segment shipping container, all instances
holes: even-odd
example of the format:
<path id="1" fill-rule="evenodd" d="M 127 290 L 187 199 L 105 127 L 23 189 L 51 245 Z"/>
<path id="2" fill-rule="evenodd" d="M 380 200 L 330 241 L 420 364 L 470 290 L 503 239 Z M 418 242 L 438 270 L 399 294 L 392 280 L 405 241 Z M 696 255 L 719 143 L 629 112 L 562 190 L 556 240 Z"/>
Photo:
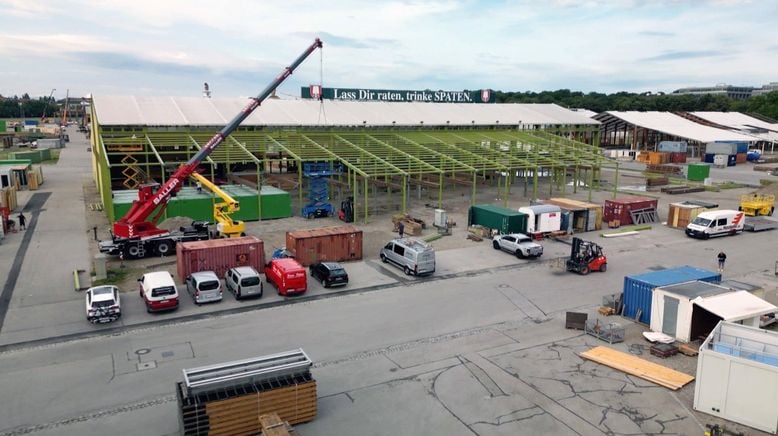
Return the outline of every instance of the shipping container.
<path id="1" fill-rule="evenodd" d="M 561 228 L 569 233 L 599 230 L 602 228 L 603 214 L 603 208 L 601 205 L 565 198 L 551 198 L 542 200 L 543 204 L 555 205 L 561 207 L 563 214 Z"/>
<path id="2" fill-rule="evenodd" d="M 702 163 L 698 164 L 689 164 L 687 168 L 687 179 L 691 181 L 703 181 L 710 176 L 710 165 Z"/>
<path id="3" fill-rule="evenodd" d="M 747 161 L 747 153 L 739 153 L 735 156 L 736 158 L 736 163 L 739 164 L 746 163 Z"/>
<path id="4" fill-rule="evenodd" d="M 686 141 L 661 141 L 658 146 L 658 151 L 663 152 L 677 153 L 681 153 L 686 154 L 688 145 Z"/>
<path id="5" fill-rule="evenodd" d="M 7 129 L 7 125 L 6 120 L 0 120 L 0 133 L 5 133 Z"/>
<path id="6" fill-rule="evenodd" d="M 722 279 L 720 274 L 699 268 L 688 266 L 684 266 L 625 277 L 622 300 L 624 305 L 624 317 L 635 319 L 644 324 L 649 324 L 651 317 L 652 294 L 654 287 L 665 286 L 697 280 L 708 282 L 718 282 Z M 638 319 L 638 312 L 641 312 Z"/>
<path id="7" fill-rule="evenodd" d="M 658 287 L 654 289 L 652 295 L 652 306 L 650 324 L 650 330 L 657 332 L 661 332 L 684 342 L 697 339 L 699 335 L 707 336 L 716 324 L 711 325 L 707 316 L 700 316 L 699 309 L 694 307 L 695 300 L 726 293 L 734 292 L 729 289 L 709 282 L 699 281 L 692 281 L 680 284 Z"/>
<path id="8" fill-rule="evenodd" d="M 656 211 L 658 210 L 658 200 L 653 198 L 643 197 L 627 197 L 623 198 L 606 200 L 604 206 L 603 218 L 608 222 L 619 219 L 620 225 L 628 225 L 633 223 L 630 212 L 652 208 Z"/>
<path id="9" fill-rule="evenodd" d="M 681 203 L 670 203 L 667 221 L 667 225 L 674 228 L 686 229 L 687 225 L 700 213 L 706 211 L 706 207 L 697 204 Z"/>
<path id="10" fill-rule="evenodd" d="M 503 234 L 514 233 L 527 233 L 528 216 L 515 210 L 493 205 L 485 204 L 483 205 L 475 205 L 470 207 L 468 217 L 468 227 L 472 225 L 480 225 L 490 229 L 496 230 Z"/>
<path id="11" fill-rule="evenodd" d="M 648 164 L 657 165 L 665 164 L 670 162 L 670 154 L 663 152 L 649 152 Z"/>
<path id="12" fill-rule="evenodd" d="M 673 163 L 686 163 L 687 157 L 686 152 L 672 152 L 674 153 L 670 153 L 670 162 Z"/>
<path id="13" fill-rule="evenodd" d="M 731 144 L 735 146 L 734 151 L 729 154 L 746 153 L 749 147 L 749 142 L 745 141 L 721 140 L 719 140 L 714 143 L 721 144 Z"/>
<path id="14" fill-rule="evenodd" d="M 182 282 L 192 273 L 202 271 L 214 271 L 221 279 L 229 268 L 242 266 L 252 266 L 258 271 L 264 271 L 265 257 L 263 241 L 254 236 L 247 236 L 242 238 L 219 239 L 200 241 L 184 242 L 176 245 L 178 276 Z"/>
<path id="15" fill-rule="evenodd" d="M 735 166 L 737 162 L 736 159 L 736 155 L 712 154 L 705 154 L 704 161 L 704 162 L 709 163 L 715 163 L 716 157 L 717 156 L 721 155 L 722 156 L 726 156 L 726 166 Z"/>
<path id="16" fill-rule="evenodd" d="M 355 260 L 363 259 L 363 231 L 353 226 L 343 226 L 329 227 L 306 230 L 299 230 L 286 233 L 286 247 L 303 266 L 308 266 L 314 263 L 327 261 L 332 262 Z"/>
<path id="17" fill-rule="evenodd" d="M 534 205 L 518 208 L 519 212 L 526 213 L 528 217 L 527 233 L 541 233 L 558 231 L 561 227 L 561 218 L 562 212 L 560 206 L 543 204 L 541 205 Z"/>
<path id="18" fill-rule="evenodd" d="M 738 144 L 734 143 L 724 142 L 714 142 L 710 143 L 707 143 L 705 149 L 705 154 L 718 154 L 733 155 L 737 154 Z"/>

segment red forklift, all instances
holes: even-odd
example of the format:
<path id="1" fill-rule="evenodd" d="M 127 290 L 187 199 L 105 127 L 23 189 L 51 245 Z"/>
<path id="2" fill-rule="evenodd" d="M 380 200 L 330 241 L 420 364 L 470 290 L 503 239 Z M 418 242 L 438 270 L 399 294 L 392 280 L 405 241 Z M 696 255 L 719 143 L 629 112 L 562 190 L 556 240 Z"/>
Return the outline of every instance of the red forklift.
<path id="1" fill-rule="evenodd" d="M 567 271 L 575 272 L 585 276 L 591 271 L 605 272 L 607 268 L 607 257 L 603 254 L 602 247 L 593 242 L 583 240 L 577 237 L 573 237 L 572 244 L 571 254 L 566 263 Z"/>

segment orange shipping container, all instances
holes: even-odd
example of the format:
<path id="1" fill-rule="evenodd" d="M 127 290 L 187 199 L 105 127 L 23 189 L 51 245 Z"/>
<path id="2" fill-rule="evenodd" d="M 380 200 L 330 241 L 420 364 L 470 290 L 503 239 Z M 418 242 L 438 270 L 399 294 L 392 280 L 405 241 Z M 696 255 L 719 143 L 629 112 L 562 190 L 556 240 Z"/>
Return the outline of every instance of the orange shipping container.
<path id="1" fill-rule="evenodd" d="M 286 249 L 293 253 L 298 261 L 304 266 L 308 266 L 315 262 L 326 261 L 342 261 L 362 259 L 363 253 L 363 231 L 353 226 L 338 226 L 288 232 L 286 233 Z"/>
<path id="2" fill-rule="evenodd" d="M 747 161 L 747 153 L 740 153 L 736 154 L 736 163 L 740 164 L 741 163 L 746 163 Z"/>
<path id="3" fill-rule="evenodd" d="M 205 271 L 213 271 L 222 279 L 228 269 L 239 266 L 252 266 L 260 273 L 264 271 L 265 257 L 263 241 L 253 235 L 239 238 L 221 239 L 202 241 L 183 242 L 176 245 L 177 259 L 177 270 L 179 278 L 183 281 L 194 272 Z"/>
<path id="4" fill-rule="evenodd" d="M 648 163 L 654 165 L 660 165 L 664 163 L 665 163 L 664 158 L 665 160 L 664 153 L 658 152 L 649 152 L 649 156 Z"/>

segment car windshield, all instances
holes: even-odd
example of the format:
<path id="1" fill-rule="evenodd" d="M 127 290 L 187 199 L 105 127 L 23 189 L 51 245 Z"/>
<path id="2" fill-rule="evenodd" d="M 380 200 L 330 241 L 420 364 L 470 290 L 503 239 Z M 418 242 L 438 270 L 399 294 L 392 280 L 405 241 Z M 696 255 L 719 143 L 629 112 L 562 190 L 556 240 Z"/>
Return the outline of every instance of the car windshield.
<path id="1" fill-rule="evenodd" d="M 115 304 L 114 300 L 110 299 L 112 300 L 97 301 L 93 301 L 92 303 L 92 307 L 95 308 L 105 308 L 113 306 Z"/>
<path id="2" fill-rule="evenodd" d="M 199 289 L 202 291 L 206 291 L 211 290 L 218 289 L 220 284 L 218 281 L 204 281 L 206 282 L 201 282 L 199 285 Z"/>
<path id="3" fill-rule="evenodd" d="M 240 281 L 241 286 L 254 286 L 259 285 L 260 281 L 259 277 L 253 276 L 255 277 L 250 277 L 244 278 Z"/>
<path id="4" fill-rule="evenodd" d="M 696 217 L 692 222 L 692 224 L 693 224 L 705 227 L 709 226 L 711 222 L 711 220 L 700 217 Z"/>
<path id="5" fill-rule="evenodd" d="M 153 289 L 151 295 L 152 297 L 156 297 L 170 295 L 175 295 L 176 292 L 174 287 L 172 286 L 168 286 L 166 287 L 161 287 Z"/>
<path id="6" fill-rule="evenodd" d="M 346 274 L 345 270 L 342 268 L 336 268 L 331 270 L 330 274 L 331 276 L 336 277 L 345 276 Z"/>
<path id="7" fill-rule="evenodd" d="M 112 287 L 108 286 L 103 286 L 105 287 L 100 287 L 94 288 L 92 292 L 94 296 L 112 294 L 113 290 Z"/>
<path id="8" fill-rule="evenodd" d="M 531 239 L 528 237 L 518 237 L 517 240 L 518 243 L 522 243 L 531 242 Z"/>

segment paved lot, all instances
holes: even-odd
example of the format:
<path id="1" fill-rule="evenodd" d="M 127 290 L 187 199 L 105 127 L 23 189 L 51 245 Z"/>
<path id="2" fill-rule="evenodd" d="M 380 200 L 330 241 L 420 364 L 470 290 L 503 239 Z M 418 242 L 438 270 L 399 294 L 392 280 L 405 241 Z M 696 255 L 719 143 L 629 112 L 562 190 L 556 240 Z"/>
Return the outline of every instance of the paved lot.
<path id="1" fill-rule="evenodd" d="M 487 243 L 464 241 L 464 226 L 457 227 L 453 236 L 438 240 L 438 270 L 432 278 L 410 278 L 366 252 L 365 260 L 346 264 L 353 281 L 345 290 L 325 290 L 315 283 L 306 298 L 281 299 L 269 289 L 261 300 L 237 302 L 228 293 L 220 304 L 196 307 L 184 296 L 179 312 L 147 315 L 134 291 L 124 293 L 125 317 L 117 324 L 93 327 L 84 320 L 82 294 L 71 290 L 73 268 L 89 269 L 89 231 L 81 191 L 72 187 L 88 176 L 88 155 L 77 142 L 64 150 L 59 165 L 43 168 L 48 179 L 40 193 L 50 193 L 30 234 L 11 234 L 0 247 L 0 273 L 8 274 L 25 236 L 28 244 L 0 335 L 0 391 L 17 393 L 0 397 L 0 434 L 105 434 L 107 430 L 124 434 L 176 434 L 178 426 L 173 383 L 181 379 L 181 369 L 303 347 L 316 362 L 313 372 L 319 387 L 319 413 L 315 421 L 297 427 L 299 434 L 700 434 L 704 423 L 721 422 L 691 410 L 694 383 L 674 392 L 582 359 L 575 354 L 604 342 L 564 328 L 564 313 L 570 309 L 595 314 L 603 296 L 620 292 L 624 275 L 685 264 L 712 269 L 719 249 L 729 254 L 725 276 L 763 285 L 773 297 L 776 290 L 774 234 L 748 234 L 705 241 L 688 240 L 680 231 L 658 225 L 635 236 L 605 239 L 598 232 L 584 235 L 604 246 L 609 257 L 609 272 L 582 277 L 562 271 L 554 258 L 567 255 L 568 246 L 558 242 L 544 241 L 546 253 L 540 260 L 525 261 L 492 249 Z M 627 342 L 613 346 L 625 352 L 631 344 L 646 344 L 639 336 L 644 327 L 615 316 L 610 319 L 627 327 Z M 640 356 L 694 374 L 696 359 L 680 355 L 662 362 L 645 352 Z M 736 206 L 741 190 L 684 197 L 715 200 L 727 207 Z M 171 267 L 168 260 L 154 259 L 144 266 Z M 660 200 L 660 216 L 666 216 L 667 197 Z M 264 227 L 276 230 L 285 224 L 279 220 Z M 371 236 L 388 237 L 368 225 Z M 32 200 L 31 193 L 22 193 L 23 204 Z M 595 193 L 598 202 L 610 194 Z"/>

